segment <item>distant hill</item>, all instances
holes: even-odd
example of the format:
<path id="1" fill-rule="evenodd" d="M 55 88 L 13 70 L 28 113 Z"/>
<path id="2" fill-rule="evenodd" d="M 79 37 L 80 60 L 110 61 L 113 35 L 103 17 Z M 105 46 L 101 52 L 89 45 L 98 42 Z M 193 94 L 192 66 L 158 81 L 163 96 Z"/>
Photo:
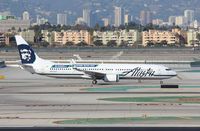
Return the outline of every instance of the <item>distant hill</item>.
<path id="1" fill-rule="evenodd" d="M 52 21 L 55 22 L 56 15 L 57 13 L 61 13 L 69 11 L 74 16 L 81 16 L 82 14 L 82 9 L 85 7 L 90 7 L 93 11 L 97 10 L 102 11 L 102 15 L 105 16 L 111 16 L 113 12 L 113 6 L 121 6 L 128 10 L 136 19 L 139 15 L 140 10 L 151 10 L 154 14 L 153 18 L 161 18 L 166 20 L 170 15 L 183 15 L 183 11 L 186 9 L 192 9 L 196 11 L 195 13 L 198 19 L 200 20 L 200 0 L 1 0 L 0 5 L 0 11 L 9 11 L 13 14 L 19 17 L 21 16 L 21 15 L 24 10 L 28 10 L 30 12 L 31 16 L 35 18 L 37 13 L 48 18 Z"/>

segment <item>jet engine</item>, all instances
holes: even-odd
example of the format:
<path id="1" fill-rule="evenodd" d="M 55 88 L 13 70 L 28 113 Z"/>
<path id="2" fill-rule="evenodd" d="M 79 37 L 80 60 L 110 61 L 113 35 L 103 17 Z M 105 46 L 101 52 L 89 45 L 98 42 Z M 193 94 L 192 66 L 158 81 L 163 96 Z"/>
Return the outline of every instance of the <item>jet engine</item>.
<path id="1" fill-rule="evenodd" d="M 108 74 L 106 75 L 105 75 L 103 80 L 106 82 L 119 82 L 119 75 L 115 75 L 111 74 L 113 75 Z"/>

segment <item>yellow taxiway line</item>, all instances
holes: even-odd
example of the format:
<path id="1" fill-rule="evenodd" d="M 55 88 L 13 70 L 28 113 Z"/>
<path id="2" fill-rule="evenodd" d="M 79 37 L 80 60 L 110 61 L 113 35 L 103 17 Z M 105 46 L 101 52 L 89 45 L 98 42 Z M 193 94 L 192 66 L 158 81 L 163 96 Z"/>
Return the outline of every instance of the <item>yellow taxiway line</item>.
<path id="1" fill-rule="evenodd" d="M 5 79 L 5 76 L 0 75 L 0 80 L 3 79 Z"/>

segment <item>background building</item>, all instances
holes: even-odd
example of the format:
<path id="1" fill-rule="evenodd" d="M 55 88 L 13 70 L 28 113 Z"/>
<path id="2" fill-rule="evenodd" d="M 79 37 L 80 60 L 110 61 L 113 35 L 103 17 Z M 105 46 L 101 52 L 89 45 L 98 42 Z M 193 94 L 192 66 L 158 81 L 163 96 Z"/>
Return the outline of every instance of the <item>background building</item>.
<path id="1" fill-rule="evenodd" d="M 4 15 L 7 13 L 4 13 L 0 14 L 0 32 L 7 32 L 12 30 L 14 32 L 18 32 L 16 31 L 21 30 L 28 29 L 30 26 L 29 14 L 26 10 L 25 13 L 24 11 L 22 15 L 22 19 L 20 18 L 16 19 L 16 17 L 12 15 Z"/>
<path id="2" fill-rule="evenodd" d="M 140 19 L 141 25 L 146 25 L 152 22 L 151 13 L 150 11 L 141 11 L 140 14 Z"/>
<path id="3" fill-rule="evenodd" d="M 83 20 L 90 28 L 91 26 L 91 11 L 90 10 L 86 8 L 87 9 L 83 9 Z"/>
<path id="4" fill-rule="evenodd" d="M 179 36 L 178 38 L 177 33 L 169 31 L 152 30 L 151 30 L 147 31 L 142 32 L 142 42 L 143 46 L 147 46 L 148 43 L 153 43 L 153 44 L 165 42 L 168 44 L 172 44 L 179 43 Z"/>
<path id="5" fill-rule="evenodd" d="M 108 18 L 103 18 L 102 21 L 103 21 L 103 25 L 106 26 L 110 25 L 110 22 Z"/>
<path id="6" fill-rule="evenodd" d="M 1 43 L 8 45 L 10 44 L 10 39 L 9 38 L 10 34 L 8 33 L 0 33 L 0 44 L 3 44 Z"/>
<path id="7" fill-rule="evenodd" d="M 187 45 L 188 47 L 197 46 L 197 43 L 199 43 L 199 41 L 197 37 L 199 33 L 200 35 L 200 31 L 191 29 L 191 31 L 190 29 L 187 33 Z"/>
<path id="8" fill-rule="evenodd" d="M 86 24 L 83 18 L 84 17 L 78 17 L 76 21 L 75 20 L 75 24 L 84 25 Z"/>
<path id="9" fill-rule="evenodd" d="M 186 17 L 182 16 L 177 16 L 175 21 L 175 25 L 182 26 L 186 26 L 187 25 L 187 21 Z"/>
<path id="10" fill-rule="evenodd" d="M 124 12 L 122 8 L 120 7 L 115 7 L 114 10 L 114 25 L 115 27 L 119 27 L 120 25 L 124 24 Z"/>
<path id="11" fill-rule="evenodd" d="M 194 22 L 195 18 L 194 19 L 195 15 L 193 10 L 185 10 L 184 13 L 184 17 L 186 18 L 186 22 L 188 26 L 189 25 L 193 22 Z"/>
<path id="12" fill-rule="evenodd" d="M 55 31 L 51 33 L 52 37 L 50 37 L 54 40 L 51 42 L 56 43 L 60 45 L 64 45 L 68 42 L 73 42 L 71 43 L 77 44 L 81 42 L 84 42 L 88 44 L 89 46 L 91 43 L 91 37 L 90 32 L 89 32 L 86 30 L 79 30 L 81 31 L 73 30 L 67 30 L 69 31 L 65 31 L 57 32 Z M 48 35 L 45 36 L 48 37 Z M 47 39 L 46 37 L 45 39 Z"/>
<path id="13" fill-rule="evenodd" d="M 30 42 L 34 42 L 35 33 L 34 30 L 25 30 L 20 32 L 19 31 L 19 35 L 21 35 L 26 41 Z"/>
<path id="14" fill-rule="evenodd" d="M 131 16 L 129 14 L 125 14 L 124 17 L 124 23 L 125 25 L 129 23 L 130 21 L 131 23 Z"/>
<path id="15" fill-rule="evenodd" d="M 28 12 L 26 10 L 24 13 L 23 11 L 22 18 L 24 20 L 28 20 L 26 21 L 30 20 L 30 17 Z"/>
<path id="16" fill-rule="evenodd" d="M 171 26 L 176 24 L 176 16 L 169 16 L 168 21 L 169 25 Z"/>
<path id="17" fill-rule="evenodd" d="M 153 19 L 152 22 L 153 25 L 162 25 L 164 21 L 160 19 Z"/>
<path id="18" fill-rule="evenodd" d="M 57 14 L 57 24 L 62 25 L 67 25 L 67 14 Z"/>
<path id="19" fill-rule="evenodd" d="M 93 34 L 93 41 L 102 41 L 103 45 L 108 45 L 106 44 L 110 41 L 116 41 L 117 45 L 121 45 L 122 42 L 124 42 L 130 45 L 133 45 L 138 41 L 140 33 L 139 35 L 139 32 L 136 30 L 128 30 L 130 31 L 125 30 L 121 30 L 119 31 L 107 31 L 103 32 L 99 31 L 95 31 Z"/>
<path id="20" fill-rule="evenodd" d="M 40 16 L 41 15 L 37 15 L 36 22 L 37 25 L 41 25 L 46 23 L 47 21 L 48 23 L 48 19 L 45 18 Z"/>
<path id="21" fill-rule="evenodd" d="M 11 19 L 8 19 L 4 20 L 0 20 L 0 32 L 6 32 L 10 30 L 14 31 L 18 31 L 20 28 L 21 30 L 28 29 L 30 26 L 30 21 L 24 20 Z"/>

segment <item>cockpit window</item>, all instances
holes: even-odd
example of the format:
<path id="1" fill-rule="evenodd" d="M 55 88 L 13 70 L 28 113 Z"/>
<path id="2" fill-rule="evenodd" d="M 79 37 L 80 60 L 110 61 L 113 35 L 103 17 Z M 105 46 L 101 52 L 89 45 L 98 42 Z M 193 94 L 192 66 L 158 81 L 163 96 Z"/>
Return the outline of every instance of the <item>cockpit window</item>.
<path id="1" fill-rule="evenodd" d="M 173 69 L 167 68 L 166 71 L 171 71 Z"/>

